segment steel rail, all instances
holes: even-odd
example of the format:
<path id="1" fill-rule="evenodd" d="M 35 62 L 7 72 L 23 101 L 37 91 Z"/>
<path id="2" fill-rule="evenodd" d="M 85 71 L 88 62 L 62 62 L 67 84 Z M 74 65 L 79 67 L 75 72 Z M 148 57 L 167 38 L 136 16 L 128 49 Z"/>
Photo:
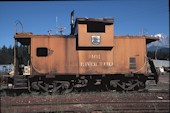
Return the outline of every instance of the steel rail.
<path id="1" fill-rule="evenodd" d="M 19 103 L 3 105 L 4 107 L 7 106 L 33 106 L 37 105 L 35 106 L 42 105 L 70 105 L 75 104 L 73 105 L 78 104 L 114 104 L 123 103 L 127 103 L 132 104 L 132 103 L 136 104 L 145 103 L 170 103 L 170 100 L 146 100 L 144 101 L 108 101 L 110 102 L 106 101 L 102 101 L 88 102 L 68 102 L 64 103 L 66 102 L 60 103 L 62 102 L 50 103 L 20 103 L 22 104 Z"/>
<path id="2" fill-rule="evenodd" d="M 99 113 L 103 113 L 116 112 L 138 112 L 136 111 L 141 112 L 160 112 L 168 113 L 170 110 L 168 106 L 168 104 L 166 106 L 162 105 L 161 106 L 157 104 L 159 103 L 169 103 L 169 100 L 164 100 L 158 101 L 150 100 L 152 101 L 133 102 L 130 104 L 136 104 L 131 107 L 129 107 L 130 102 L 124 101 L 126 102 L 121 101 L 121 102 L 103 102 L 98 103 L 94 102 L 84 103 L 74 103 L 64 104 L 62 103 L 47 105 L 44 104 L 34 105 L 29 106 L 31 105 L 25 106 L 27 105 L 17 106 L 8 106 L 4 107 L 3 105 L 3 109 L 5 108 L 12 109 L 10 110 L 15 109 L 17 111 L 15 108 L 16 107 L 18 109 L 26 108 L 30 110 L 32 110 L 32 106 L 34 110 L 37 109 L 33 107 L 37 106 L 35 107 L 43 107 L 47 109 L 44 109 L 44 112 L 64 112 L 75 113 L 77 112 L 82 113 L 86 112 L 88 113 L 96 111 L 99 111 Z M 116 107 L 112 107 L 116 104 L 120 104 L 118 103 L 125 104 L 122 106 L 124 107 L 120 107 L 120 105 Z M 70 109 L 64 109 L 70 106 L 75 106 L 69 110 Z M 74 107 L 77 105 L 78 105 L 81 104 L 81 106 L 85 106 L 83 107 Z M 145 107 L 147 103 L 151 107 Z M 141 102 L 143 104 L 144 102 L 143 108 L 141 105 L 140 107 Z M 91 108 L 86 108 L 86 106 L 91 106 Z M 100 108 L 95 106 L 101 106 Z M 52 107 L 55 107 L 55 109 L 52 109 Z M 139 105 L 135 105 L 138 103 Z M 126 106 L 124 106 L 124 105 L 128 105 Z M 37 110 L 36 113 L 38 113 Z M 42 113 L 42 111 L 40 112 Z M 151 104 L 152 103 L 154 104 Z M 82 105 L 83 104 L 85 105 Z M 101 105 L 98 105 L 99 104 Z M 157 105 L 157 108 L 156 106 Z M 105 107 L 107 108 L 104 108 Z"/>

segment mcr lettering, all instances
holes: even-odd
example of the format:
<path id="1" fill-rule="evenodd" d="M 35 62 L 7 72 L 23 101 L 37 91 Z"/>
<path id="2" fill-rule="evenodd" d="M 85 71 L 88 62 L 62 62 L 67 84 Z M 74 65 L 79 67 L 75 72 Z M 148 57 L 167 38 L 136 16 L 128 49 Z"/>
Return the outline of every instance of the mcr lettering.
<path id="1" fill-rule="evenodd" d="M 90 67 L 103 66 L 109 67 L 113 66 L 113 62 L 80 62 L 80 66 L 83 67 Z"/>

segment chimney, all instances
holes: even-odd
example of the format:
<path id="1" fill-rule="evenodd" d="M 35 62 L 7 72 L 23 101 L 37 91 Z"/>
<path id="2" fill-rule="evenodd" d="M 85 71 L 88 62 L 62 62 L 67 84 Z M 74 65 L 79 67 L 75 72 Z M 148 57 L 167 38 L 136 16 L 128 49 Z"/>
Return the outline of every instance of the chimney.
<path id="1" fill-rule="evenodd" d="M 71 33 L 69 34 L 73 35 L 74 33 L 74 9 L 71 13 L 70 26 L 71 24 Z"/>

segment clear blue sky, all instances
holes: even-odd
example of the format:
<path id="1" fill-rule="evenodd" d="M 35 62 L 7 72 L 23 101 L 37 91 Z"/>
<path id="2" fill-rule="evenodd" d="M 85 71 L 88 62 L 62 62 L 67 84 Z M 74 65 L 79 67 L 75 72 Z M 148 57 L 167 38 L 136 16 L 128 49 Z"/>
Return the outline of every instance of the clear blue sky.
<path id="1" fill-rule="evenodd" d="M 143 28 L 143 33 L 147 35 L 153 35 L 159 33 L 163 33 L 169 36 L 169 17 L 168 0 L 114 0 L 106 1 L 102 1 L 52 1 L 30 2 L 32 1 L 26 2 L 27 1 L 21 2 L 0 2 L 0 48 L 4 45 L 8 46 L 13 45 L 14 41 L 13 37 L 15 32 L 15 20 L 19 20 L 22 22 L 25 32 L 31 32 L 34 34 L 47 34 L 49 29 L 53 29 L 52 34 L 56 34 L 56 15 L 58 18 L 57 24 L 60 26 L 66 27 L 64 34 L 70 34 L 70 12 L 75 9 L 75 17 L 99 18 L 108 17 L 114 17 L 114 24 L 115 30 L 114 28 L 115 35 L 140 35 Z M 21 27 L 18 25 L 17 29 L 21 32 Z"/>

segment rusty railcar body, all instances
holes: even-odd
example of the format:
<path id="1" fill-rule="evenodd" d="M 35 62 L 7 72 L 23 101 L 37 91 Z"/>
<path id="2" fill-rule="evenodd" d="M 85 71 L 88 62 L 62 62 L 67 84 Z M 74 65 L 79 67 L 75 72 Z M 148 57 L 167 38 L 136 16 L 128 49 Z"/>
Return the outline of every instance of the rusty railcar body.
<path id="1" fill-rule="evenodd" d="M 71 24 L 71 35 L 53 35 L 49 34 L 45 35 L 35 35 L 31 33 L 16 33 L 14 37 L 15 41 L 15 68 L 14 83 L 14 88 L 26 88 L 30 91 L 37 91 L 54 92 L 54 93 L 59 91 L 64 93 L 69 92 L 74 88 L 80 88 L 82 87 L 99 85 L 106 86 L 107 89 L 112 90 L 118 89 L 125 90 L 137 90 L 145 88 L 145 82 L 148 78 L 149 74 L 148 75 L 147 55 L 146 44 L 151 42 L 157 40 L 156 38 L 147 36 L 114 36 L 114 23 L 113 19 L 107 18 L 100 18 L 96 19 L 92 18 L 77 18 L 75 24 Z M 23 71 L 19 72 L 20 65 L 19 60 L 17 56 L 17 43 L 19 42 L 23 45 L 28 46 L 29 59 L 29 63 L 28 65 L 30 70 L 29 73 L 23 74 Z"/>

